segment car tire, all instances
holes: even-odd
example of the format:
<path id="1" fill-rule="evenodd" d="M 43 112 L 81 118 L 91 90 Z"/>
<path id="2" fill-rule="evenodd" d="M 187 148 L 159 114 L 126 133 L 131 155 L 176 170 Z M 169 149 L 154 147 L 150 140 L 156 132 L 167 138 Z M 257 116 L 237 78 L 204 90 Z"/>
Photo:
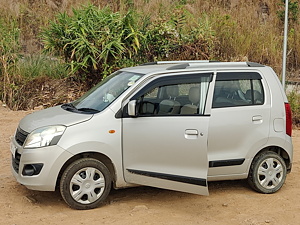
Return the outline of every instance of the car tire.
<path id="1" fill-rule="evenodd" d="M 70 164 L 63 173 L 60 182 L 60 192 L 64 200 L 71 208 L 76 209 L 82 210 L 95 208 L 101 205 L 105 200 L 109 193 L 111 189 L 111 175 L 107 167 L 103 163 L 98 160 L 90 158 L 82 158 Z"/>
<path id="2" fill-rule="evenodd" d="M 260 154 L 255 157 L 251 165 L 248 177 L 248 182 L 251 187 L 258 192 L 262 193 L 267 194 L 273 193 L 279 190 L 283 185 L 286 179 L 287 171 L 285 162 L 282 157 L 274 152 L 268 151 Z"/>

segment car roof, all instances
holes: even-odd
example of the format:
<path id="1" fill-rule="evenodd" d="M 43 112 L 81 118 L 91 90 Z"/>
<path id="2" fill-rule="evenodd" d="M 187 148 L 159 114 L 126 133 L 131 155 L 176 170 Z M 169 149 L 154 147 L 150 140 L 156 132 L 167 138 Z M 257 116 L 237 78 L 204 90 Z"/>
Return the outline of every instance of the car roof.
<path id="1" fill-rule="evenodd" d="M 220 69 L 224 68 L 229 69 L 243 68 L 245 69 L 251 67 L 266 67 L 263 65 L 258 63 L 248 62 L 223 62 L 203 60 L 193 60 L 191 61 L 161 61 L 146 63 L 138 66 L 121 69 L 122 71 L 126 71 L 136 73 L 147 74 L 151 73 L 170 72 L 178 70 L 184 71 L 185 70 L 206 69 L 204 70 L 213 69 Z"/>

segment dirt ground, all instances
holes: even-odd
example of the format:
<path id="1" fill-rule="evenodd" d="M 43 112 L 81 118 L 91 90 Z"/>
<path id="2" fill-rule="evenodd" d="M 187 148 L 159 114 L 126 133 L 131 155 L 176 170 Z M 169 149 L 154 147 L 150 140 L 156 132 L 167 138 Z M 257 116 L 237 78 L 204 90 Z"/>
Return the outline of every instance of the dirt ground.
<path id="1" fill-rule="evenodd" d="M 247 225 L 278 224 L 283 225 L 300 223 L 300 197 L 298 188 L 300 187 L 300 130 L 293 130 L 294 156 L 292 173 L 287 176 L 286 183 L 280 191 L 274 194 L 268 195 L 259 194 L 251 190 L 246 181 L 236 181 L 214 182 L 209 183 L 210 196 L 201 196 L 190 194 L 147 187 L 141 187 L 119 190 L 113 190 L 109 196 L 106 205 L 96 209 L 85 211 L 71 210 L 64 202 L 58 192 L 44 192 L 32 191 L 17 183 L 13 177 L 10 170 L 11 157 L 9 149 L 10 138 L 14 133 L 20 119 L 30 112 L 22 111 L 15 112 L 7 109 L 0 104 L 0 206 L 0 225 L 57 224 L 120 224 L 124 225 L 139 224 L 198 224 L 207 225 L 226 224 L 231 225 L 240 224 Z"/>

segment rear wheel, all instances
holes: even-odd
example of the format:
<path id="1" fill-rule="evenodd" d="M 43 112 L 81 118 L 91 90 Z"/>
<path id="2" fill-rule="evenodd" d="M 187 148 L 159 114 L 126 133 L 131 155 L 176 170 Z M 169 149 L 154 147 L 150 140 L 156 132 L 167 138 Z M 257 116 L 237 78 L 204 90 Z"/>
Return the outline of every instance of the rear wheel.
<path id="1" fill-rule="evenodd" d="M 63 174 L 60 183 L 60 191 L 62 196 L 65 201 L 71 208 L 78 209 L 90 209 L 95 208 L 101 205 L 109 194 L 111 187 L 111 176 L 109 171 L 105 165 L 101 162 L 95 159 L 89 158 L 84 158 L 76 161 L 69 165 Z"/>
<path id="2" fill-rule="evenodd" d="M 285 181 L 287 172 L 286 165 L 282 157 L 275 153 L 270 151 L 268 151 L 260 154 L 255 157 L 252 163 L 249 173 L 248 178 L 248 182 L 251 187 L 258 192 L 267 194 L 269 193 L 273 193 L 279 190 L 283 185 Z"/>

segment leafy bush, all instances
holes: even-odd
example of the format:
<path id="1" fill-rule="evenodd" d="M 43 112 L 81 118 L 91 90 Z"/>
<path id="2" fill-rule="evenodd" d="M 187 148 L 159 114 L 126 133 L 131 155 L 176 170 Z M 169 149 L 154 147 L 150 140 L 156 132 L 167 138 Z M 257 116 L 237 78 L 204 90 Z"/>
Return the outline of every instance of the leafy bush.
<path id="1" fill-rule="evenodd" d="M 300 94 L 294 90 L 287 95 L 290 105 L 292 112 L 293 124 L 299 124 L 300 122 Z"/>
<path id="2" fill-rule="evenodd" d="M 140 42 L 141 34 L 137 31 L 133 12 L 129 11 L 126 15 L 122 15 L 118 12 L 114 13 L 109 8 L 99 9 L 90 4 L 78 10 L 73 9 L 73 16 L 70 16 L 65 13 L 59 13 L 55 21 L 51 21 L 50 26 L 45 29 L 42 34 L 43 44 L 44 42 L 45 52 L 53 53 L 59 56 L 63 56 L 65 60 L 71 69 L 71 74 L 79 71 L 83 78 L 89 78 L 94 79 L 94 76 L 98 76 L 110 66 L 116 65 L 121 58 L 131 58 L 134 53 L 140 48 Z"/>
<path id="3" fill-rule="evenodd" d="M 78 79 L 98 80 L 109 74 L 117 68 L 135 65 L 142 62 L 177 58 L 177 59 L 199 59 L 203 58 L 207 59 L 214 56 L 207 51 L 213 50 L 215 41 L 212 30 L 206 30 L 210 25 L 205 17 L 199 21 L 190 22 L 190 26 L 185 26 L 187 20 L 192 20 L 192 15 L 182 8 L 178 8 L 169 15 L 162 15 L 153 20 L 148 16 L 139 16 L 132 10 L 127 11 L 124 15 L 118 12 L 113 12 L 108 8 L 99 9 L 94 6 L 89 4 L 81 9 L 73 9 L 73 15 L 70 16 L 65 13 L 58 14 L 55 21 L 51 21 L 49 26 L 45 28 L 42 34 L 42 40 L 44 44 L 45 52 L 63 57 L 71 69 L 71 73 L 81 77 Z M 182 50 L 186 52 L 181 58 L 179 55 Z"/>
<path id="4" fill-rule="evenodd" d="M 288 4 L 288 11 L 289 13 L 288 18 L 290 22 L 296 22 L 298 21 L 299 7 L 299 3 L 296 1 L 289 1 Z M 280 4 L 282 9 L 277 11 L 277 14 L 279 18 L 282 22 L 283 24 L 285 17 L 285 0 L 281 0 L 282 3 Z"/>
<path id="5" fill-rule="evenodd" d="M 164 58 L 168 58 L 169 54 L 175 49 L 179 47 L 180 35 L 176 28 L 176 24 L 172 20 L 166 21 L 161 20 L 163 19 L 159 19 L 151 23 L 150 21 L 144 22 L 144 26 L 142 31 L 145 37 L 142 48 L 143 55 L 147 57 L 148 61 L 151 61 Z M 149 20 L 149 17 L 144 19 Z"/>
<path id="6" fill-rule="evenodd" d="M 212 29 L 211 24 L 206 14 L 196 19 L 186 10 L 180 6 L 166 15 L 161 15 L 157 18 L 151 20 L 149 16 L 142 17 L 140 22 L 142 23 L 141 28 L 141 32 L 145 38 L 143 40 L 140 53 L 143 57 L 143 61 L 166 60 L 172 60 L 212 59 L 215 57 L 215 44 L 216 42 L 215 33 Z"/>

